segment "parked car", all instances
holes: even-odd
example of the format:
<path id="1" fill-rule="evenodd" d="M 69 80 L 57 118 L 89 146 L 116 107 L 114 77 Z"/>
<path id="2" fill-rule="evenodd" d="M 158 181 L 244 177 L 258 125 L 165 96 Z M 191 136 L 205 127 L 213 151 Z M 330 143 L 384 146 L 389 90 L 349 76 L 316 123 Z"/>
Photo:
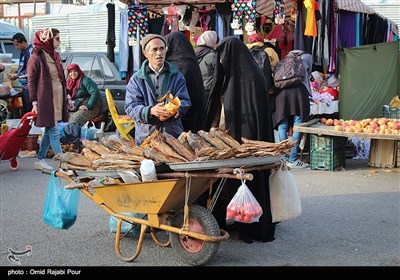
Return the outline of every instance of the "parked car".
<path id="1" fill-rule="evenodd" d="M 67 70 L 68 65 L 73 63 L 78 64 L 85 75 L 89 77 L 95 81 L 100 91 L 104 92 L 106 88 L 109 88 L 113 97 L 119 114 L 125 114 L 124 106 L 125 102 L 126 81 L 120 78 L 117 65 L 109 60 L 106 53 L 100 52 L 79 52 L 76 51 L 72 52 L 61 52 L 60 54 L 66 76 L 67 78 Z"/>
<path id="2" fill-rule="evenodd" d="M 0 21 L 0 54 L 7 54 L 11 55 L 12 63 L 18 64 L 19 63 L 19 59 L 20 53 L 14 46 L 12 41 L 11 40 L 13 36 L 17 33 L 25 33 L 20 28 L 4 21 Z"/>

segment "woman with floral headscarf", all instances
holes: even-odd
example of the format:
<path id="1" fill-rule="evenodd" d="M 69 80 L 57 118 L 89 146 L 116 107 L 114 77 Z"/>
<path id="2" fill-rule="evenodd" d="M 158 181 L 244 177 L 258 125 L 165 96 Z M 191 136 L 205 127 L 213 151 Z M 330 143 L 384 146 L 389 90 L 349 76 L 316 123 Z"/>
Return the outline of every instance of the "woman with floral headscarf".
<path id="1" fill-rule="evenodd" d="M 69 123 L 75 123 L 81 126 L 91 119 L 100 115 L 100 93 L 98 88 L 95 82 L 90 78 L 85 75 L 80 68 L 78 64 L 71 64 L 67 67 L 68 75 L 66 86 L 69 95 L 74 103 L 74 109 L 70 113 Z"/>
<path id="2" fill-rule="evenodd" d="M 30 97 L 33 107 L 32 112 L 38 113 L 35 124 L 38 127 L 45 127 L 40 146 L 35 164 L 35 169 L 53 169 L 44 160 L 47 154 L 49 147 L 51 146 L 55 154 L 62 153 L 60 139 L 60 135 L 57 123 L 58 121 L 68 122 L 68 108 L 72 108 L 73 104 L 66 92 L 64 72 L 59 55 L 56 51 L 60 43 L 60 37 L 59 30 L 52 28 L 46 28 L 37 31 L 34 36 L 34 46 L 28 64 L 28 85 Z"/>

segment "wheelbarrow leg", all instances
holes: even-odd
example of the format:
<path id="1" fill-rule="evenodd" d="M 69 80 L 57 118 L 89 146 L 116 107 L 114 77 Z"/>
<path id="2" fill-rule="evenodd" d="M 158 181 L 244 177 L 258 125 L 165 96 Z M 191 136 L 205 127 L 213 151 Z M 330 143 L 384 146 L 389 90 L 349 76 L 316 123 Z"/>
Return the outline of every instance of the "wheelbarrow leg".
<path id="1" fill-rule="evenodd" d="M 117 254 L 123 261 L 130 262 L 136 259 L 139 255 L 140 254 L 144 239 L 145 235 L 145 232 L 147 228 L 147 225 L 142 224 L 138 241 L 136 248 L 136 251 L 134 255 L 130 257 L 127 257 L 122 254 L 120 250 L 121 231 L 122 223 L 122 219 L 117 219 L 117 224 L 115 244 L 115 249 Z"/>

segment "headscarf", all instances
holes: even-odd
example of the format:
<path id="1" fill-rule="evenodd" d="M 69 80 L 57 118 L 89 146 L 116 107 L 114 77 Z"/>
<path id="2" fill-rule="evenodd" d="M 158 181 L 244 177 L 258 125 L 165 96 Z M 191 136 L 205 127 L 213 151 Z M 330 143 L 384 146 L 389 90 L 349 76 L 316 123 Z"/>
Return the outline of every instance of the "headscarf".
<path id="1" fill-rule="evenodd" d="M 67 67 L 68 75 L 71 70 L 74 70 L 78 72 L 78 77 L 77 75 L 76 79 L 73 79 L 68 76 L 66 87 L 72 99 L 73 99 L 80 86 L 81 80 L 83 79 L 84 75 L 78 64 L 71 64 Z"/>
<path id="2" fill-rule="evenodd" d="M 65 81 L 64 72 L 60 59 L 60 58 L 54 47 L 53 41 L 54 35 L 52 31 L 52 28 L 45 28 L 35 32 L 34 38 L 34 42 L 33 43 L 36 49 L 35 52 L 37 52 L 37 50 L 42 50 L 49 54 L 53 59 L 55 62 L 56 67 L 58 71 L 58 75 L 62 83 Z"/>
<path id="3" fill-rule="evenodd" d="M 206 31 L 200 35 L 198 39 L 196 44 L 197 46 L 204 45 L 210 47 L 214 49 L 218 41 L 218 36 L 216 32 L 214 31 L 208 30 L 210 31 Z"/>
<path id="4" fill-rule="evenodd" d="M 165 36 L 165 40 L 167 44 L 166 60 L 175 65 L 183 75 L 185 78 L 188 91 L 192 104 L 189 110 L 182 119 L 183 126 L 185 131 L 190 130 L 195 133 L 202 128 L 206 98 L 201 72 L 193 47 L 186 36 L 182 32 L 176 31 L 178 32 L 172 32 Z"/>
<path id="5" fill-rule="evenodd" d="M 216 45 L 218 41 L 218 36 L 216 32 L 214 31 L 209 30 L 201 34 L 196 43 L 197 47 L 196 46 L 195 53 L 198 60 L 214 50 Z"/>

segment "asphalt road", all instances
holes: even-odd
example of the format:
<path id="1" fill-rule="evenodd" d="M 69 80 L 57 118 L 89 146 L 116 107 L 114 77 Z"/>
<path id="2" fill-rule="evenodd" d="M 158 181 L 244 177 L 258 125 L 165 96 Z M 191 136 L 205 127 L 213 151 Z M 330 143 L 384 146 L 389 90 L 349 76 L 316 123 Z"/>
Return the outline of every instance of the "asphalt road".
<path id="1" fill-rule="evenodd" d="M 312 170 L 292 170 L 297 182 L 301 200 L 303 212 L 298 218 L 278 224 L 274 241 L 267 243 L 256 242 L 252 244 L 245 244 L 239 240 L 234 232 L 229 240 L 221 242 L 217 255 L 207 266 L 212 267 L 250 266 L 261 267 L 339 267 L 344 266 L 367 267 L 372 266 L 400 268 L 400 175 L 398 168 L 385 173 L 384 169 L 368 167 L 366 160 L 358 160 L 346 159 L 346 170 L 333 172 Z M 156 266 L 177 267 L 187 266 L 179 258 L 172 247 L 161 248 L 151 240 L 150 236 L 146 236 L 139 258 L 133 262 L 125 262 L 119 259 L 114 250 L 114 234 L 109 232 L 109 215 L 87 197 L 81 194 L 78 218 L 73 226 L 67 230 L 54 229 L 45 224 L 42 219 L 44 202 L 49 176 L 33 169 L 33 158 L 23 158 L 17 171 L 10 170 L 8 161 L 0 161 L 0 267 L 3 275 L 20 267 L 9 260 L 10 250 L 23 251 L 30 245 L 32 249 L 31 254 L 19 256 L 20 264 L 27 267 L 89 267 L 93 266 L 136 267 Z M 133 254 L 135 238 L 125 239 L 124 244 L 128 246 Z"/>

